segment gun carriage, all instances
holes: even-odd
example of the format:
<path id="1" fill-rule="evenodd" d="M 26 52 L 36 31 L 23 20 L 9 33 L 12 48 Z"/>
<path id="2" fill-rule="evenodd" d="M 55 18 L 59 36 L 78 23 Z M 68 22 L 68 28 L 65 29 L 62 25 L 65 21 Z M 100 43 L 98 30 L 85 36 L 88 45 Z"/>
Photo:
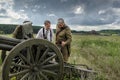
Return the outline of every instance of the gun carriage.
<path id="1" fill-rule="evenodd" d="M 63 80 L 64 75 L 65 76 L 69 77 L 69 78 L 73 76 L 82 78 L 80 79 L 82 80 L 86 80 L 86 79 L 90 80 L 94 80 L 91 76 L 96 74 L 96 72 L 92 70 L 87 67 L 83 69 L 84 68 L 80 68 L 80 66 L 85 66 L 83 65 L 74 65 L 66 63 L 63 62 L 63 58 L 61 53 L 57 46 L 50 42 L 46 40 L 30 38 L 26 40 L 24 39 L 7 38 L 7 37 L 0 36 L 0 50 L 4 50 L 7 51 L 7 55 L 4 60 L 2 66 L 2 80 L 13 80 L 11 79 L 20 80 Z"/>

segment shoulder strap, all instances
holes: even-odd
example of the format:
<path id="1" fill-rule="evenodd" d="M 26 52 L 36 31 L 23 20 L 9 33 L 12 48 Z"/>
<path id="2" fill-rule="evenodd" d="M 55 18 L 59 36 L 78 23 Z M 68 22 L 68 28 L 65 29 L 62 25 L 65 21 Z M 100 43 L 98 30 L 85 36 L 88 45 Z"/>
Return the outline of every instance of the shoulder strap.
<path id="1" fill-rule="evenodd" d="M 45 28 L 43 26 L 43 35 L 44 39 L 46 39 L 45 32 Z M 50 41 L 52 41 L 52 35 L 53 37 L 52 31 L 50 28 Z"/>
<path id="2" fill-rule="evenodd" d="M 63 30 L 67 28 L 68 27 L 63 27 L 65 28 L 61 28 L 60 31 L 59 30 L 56 34 L 56 38 L 57 37 L 59 33 L 63 31 Z"/>
<path id="3" fill-rule="evenodd" d="M 52 31 L 50 28 L 50 41 L 52 41 L 52 35 L 53 37 Z"/>
<path id="4" fill-rule="evenodd" d="M 45 30 L 43 26 L 43 36 L 45 40 Z"/>

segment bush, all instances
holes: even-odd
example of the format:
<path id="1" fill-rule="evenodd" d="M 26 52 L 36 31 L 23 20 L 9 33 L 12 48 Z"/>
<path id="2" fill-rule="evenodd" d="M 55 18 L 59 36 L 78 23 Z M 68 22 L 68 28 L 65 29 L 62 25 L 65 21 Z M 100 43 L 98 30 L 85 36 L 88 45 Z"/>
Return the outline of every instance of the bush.
<path id="1" fill-rule="evenodd" d="M 4 34 L 4 31 L 0 31 L 0 34 Z"/>

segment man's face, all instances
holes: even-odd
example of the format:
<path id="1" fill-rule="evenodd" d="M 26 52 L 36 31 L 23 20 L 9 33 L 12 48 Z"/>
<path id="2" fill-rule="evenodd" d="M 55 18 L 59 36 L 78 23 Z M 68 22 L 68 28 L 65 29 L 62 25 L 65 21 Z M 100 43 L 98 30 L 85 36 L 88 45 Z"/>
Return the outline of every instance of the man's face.
<path id="1" fill-rule="evenodd" d="M 58 23 L 58 27 L 62 28 L 63 26 L 64 28 L 64 24 L 62 23 Z"/>
<path id="2" fill-rule="evenodd" d="M 49 29 L 51 25 L 50 23 L 45 23 L 46 30 L 47 29 Z"/>

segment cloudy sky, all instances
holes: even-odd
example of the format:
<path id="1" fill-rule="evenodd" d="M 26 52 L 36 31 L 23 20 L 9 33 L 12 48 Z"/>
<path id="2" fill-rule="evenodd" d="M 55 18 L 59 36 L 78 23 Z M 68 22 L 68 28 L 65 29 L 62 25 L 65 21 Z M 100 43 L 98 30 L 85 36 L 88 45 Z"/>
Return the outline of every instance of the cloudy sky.
<path id="1" fill-rule="evenodd" d="M 0 0 L 0 24 L 20 24 L 25 20 L 30 20 L 32 21 L 34 25 L 43 25 L 44 20 L 48 19 L 49 20 L 52 22 L 52 26 L 54 29 L 58 18 L 64 18 L 66 22 L 71 28 L 71 29 L 78 30 L 86 30 L 84 31 L 92 30 L 111 29 L 120 29 L 120 0 Z"/>

